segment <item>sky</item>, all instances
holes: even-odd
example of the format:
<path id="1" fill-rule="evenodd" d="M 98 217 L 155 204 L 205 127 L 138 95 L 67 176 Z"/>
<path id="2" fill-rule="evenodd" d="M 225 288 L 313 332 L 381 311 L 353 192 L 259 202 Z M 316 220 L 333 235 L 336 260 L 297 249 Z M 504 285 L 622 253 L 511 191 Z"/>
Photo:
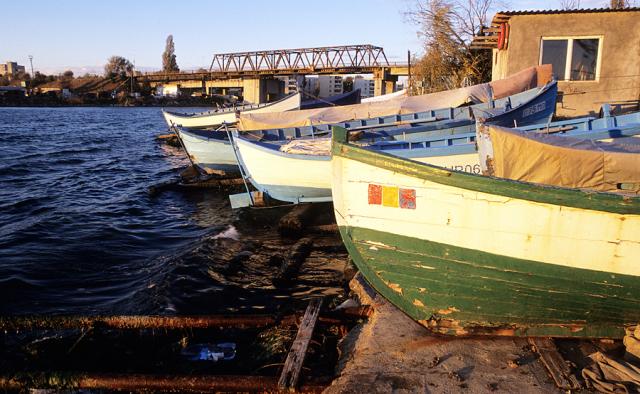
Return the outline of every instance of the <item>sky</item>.
<path id="1" fill-rule="evenodd" d="M 160 69 L 166 37 L 173 34 L 178 65 L 183 69 L 209 68 L 213 53 L 355 44 L 370 44 L 383 47 L 389 61 L 405 61 L 408 49 L 417 54 L 422 50 L 416 26 L 407 20 L 406 12 L 414 8 L 417 0 L 321 0 L 312 2 L 287 0 L 182 0 L 112 0 L 108 1 L 88 0 L 51 0 L 9 1 L 2 0 L 3 35 L 0 41 L 0 62 L 15 61 L 29 69 L 28 55 L 32 55 L 34 70 L 46 73 L 58 73 L 68 69 L 98 73 L 111 55 L 123 56 L 136 64 L 138 69 Z M 560 9 L 560 0 L 507 0 L 500 9 Z M 601 7 L 607 0 L 581 0 L 581 8 Z"/>

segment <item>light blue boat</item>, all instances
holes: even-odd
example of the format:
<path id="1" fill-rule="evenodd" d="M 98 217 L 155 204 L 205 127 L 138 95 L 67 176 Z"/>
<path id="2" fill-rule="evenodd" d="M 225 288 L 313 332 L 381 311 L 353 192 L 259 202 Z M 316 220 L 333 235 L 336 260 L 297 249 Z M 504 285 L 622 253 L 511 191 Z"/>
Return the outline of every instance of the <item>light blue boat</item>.
<path id="1" fill-rule="evenodd" d="M 267 138 L 258 140 L 245 136 L 237 136 L 234 141 L 238 148 L 244 170 L 252 184 L 260 191 L 275 199 L 294 203 L 309 202 L 331 201 L 331 158 L 328 138 L 303 137 L 293 142 L 285 138 Z M 375 137 L 375 133 L 362 136 L 357 143 L 364 145 L 369 149 L 381 151 L 393 155 L 460 171 L 464 171 L 480 174 L 481 170 L 476 145 L 476 132 L 459 132 L 443 129 L 429 134 L 413 129 L 394 129 L 386 132 L 386 136 Z M 520 127 L 520 129 L 544 133 L 552 133 L 567 136 L 600 140 L 629 138 L 634 142 L 640 142 L 640 113 L 612 116 L 606 109 L 603 118 L 582 118 Z"/>

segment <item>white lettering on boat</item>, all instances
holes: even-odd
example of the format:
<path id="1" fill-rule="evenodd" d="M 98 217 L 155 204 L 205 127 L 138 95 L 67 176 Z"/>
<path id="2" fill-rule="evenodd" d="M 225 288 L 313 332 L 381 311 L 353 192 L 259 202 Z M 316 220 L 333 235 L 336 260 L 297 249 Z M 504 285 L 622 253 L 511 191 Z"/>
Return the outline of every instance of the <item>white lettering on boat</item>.
<path id="1" fill-rule="evenodd" d="M 523 112 L 523 118 L 545 110 L 546 108 L 546 102 L 543 101 L 532 106 L 524 109 Z"/>
<path id="2" fill-rule="evenodd" d="M 469 164 L 465 165 L 456 165 L 446 166 L 444 167 L 455 171 L 466 172 L 476 174 L 480 174 L 482 173 L 480 165 L 478 164 L 472 165 Z"/>

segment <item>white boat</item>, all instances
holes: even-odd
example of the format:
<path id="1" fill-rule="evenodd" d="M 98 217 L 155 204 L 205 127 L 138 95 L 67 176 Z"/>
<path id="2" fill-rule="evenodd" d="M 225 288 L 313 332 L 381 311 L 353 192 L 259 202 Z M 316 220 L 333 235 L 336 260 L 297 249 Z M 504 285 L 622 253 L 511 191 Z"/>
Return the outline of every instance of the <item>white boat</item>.
<path id="1" fill-rule="evenodd" d="M 224 130 L 211 130 L 187 129 L 176 127 L 175 129 L 179 136 L 193 164 L 199 167 L 204 171 L 210 173 L 224 172 L 225 173 L 235 173 L 239 171 L 232 145 L 230 143 Z"/>
<path id="2" fill-rule="evenodd" d="M 236 124 L 238 113 L 262 113 L 281 112 L 299 109 L 301 101 L 301 97 L 300 93 L 294 93 L 283 98 L 283 99 L 270 103 L 255 105 L 248 105 L 209 111 L 198 113 L 180 113 L 169 111 L 163 109 L 162 112 L 166 122 L 170 127 L 174 125 L 189 128 L 210 128 L 225 124 Z"/>
<path id="3" fill-rule="evenodd" d="M 234 143 L 237 147 L 242 167 L 250 182 L 260 191 L 277 200 L 296 203 L 331 201 L 331 171 L 330 140 L 318 138 L 292 141 L 285 138 L 274 138 L 269 141 L 255 139 L 235 132 Z M 467 118 L 460 117 L 453 120 L 438 121 L 392 130 L 384 130 L 386 135 L 392 134 L 404 141 L 387 142 L 391 146 L 385 146 L 386 142 L 380 142 L 380 150 L 393 149 L 394 142 L 417 141 L 428 149 L 414 150 L 402 146 L 391 153 L 402 157 L 408 155 L 411 159 L 440 166 L 467 169 L 471 172 L 480 173 L 480 168 L 474 142 L 475 135 L 474 110 L 481 110 L 484 116 L 486 109 L 483 104 L 476 104 L 465 114 Z M 511 96 L 503 107 L 494 109 L 490 120 L 500 124 L 512 125 L 516 120 L 521 124 L 526 122 L 523 116 L 530 108 L 542 106 L 545 110 L 535 114 L 538 121 L 548 122 L 553 113 L 556 97 L 556 84 L 554 83 Z M 367 138 L 360 138 L 360 142 L 372 147 L 377 145 Z M 384 135 L 375 136 L 370 133 L 371 138 L 382 139 Z M 368 126 L 372 132 L 374 126 Z"/>

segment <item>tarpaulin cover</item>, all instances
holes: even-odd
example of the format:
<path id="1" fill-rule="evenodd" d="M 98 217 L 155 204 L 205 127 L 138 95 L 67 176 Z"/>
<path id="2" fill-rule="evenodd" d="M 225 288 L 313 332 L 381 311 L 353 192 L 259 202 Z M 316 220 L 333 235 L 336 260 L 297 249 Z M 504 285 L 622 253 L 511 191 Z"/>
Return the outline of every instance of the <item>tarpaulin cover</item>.
<path id="1" fill-rule="evenodd" d="M 392 98 L 403 97 L 407 96 L 407 89 L 403 89 L 396 92 L 383 95 L 379 96 L 374 96 L 362 99 L 361 101 L 362 103 L 373 102 L 384 101 L 388 100 Z"/>
<path id="2" fill-rule="evenodd" d="M 598 141 L 522 131 L 487 125 L 478 126 L 478 145 L 481 165 L 485 173 L 497 177 L 542 184 L 609 192 L 637 192 L 640 184 L 640 145 Z"/>
<path id="3" fill-rule="evenodd" d="M 351 120 L 412 113 L 436 109 L 455 107 L 469 103 L 482 103 L 487 102 L 493 98 L 497 99 L 538 87 L 542 86 L 551 81 L 551 65 L 542 65 L 523 70 L 505 79 L 458 89 L 417 96 L 401 96 L 378 102 L 368 102 L 359 104 L 335 107 L 274 113 L 241 113 L 238 125 L 239 130 L 255 130 L 305 126 L 341 122 Z"/>
<path id="4" fill-rule="evenodd" d="M 295 139 L 280 147 L 280 151 L 291 154 L 296 154 L 320 156 L 330 156 L 331 144 L 331 138 L 316 138 L 314 139 Z"/>
<path id="5" fill-rule="evenodd" d="M 582 375 L 587 383 L 599 392 L 606 393 L 636 393 L 640 391 L 640 325 L 626 328 L 626 334 L 623 341 L 626 349 L 624 359 L 605 354 L 599 351 L 594 353 L 589 356 L 593 362 L 592 365 L 585 367 L 582 371 Z"/>

